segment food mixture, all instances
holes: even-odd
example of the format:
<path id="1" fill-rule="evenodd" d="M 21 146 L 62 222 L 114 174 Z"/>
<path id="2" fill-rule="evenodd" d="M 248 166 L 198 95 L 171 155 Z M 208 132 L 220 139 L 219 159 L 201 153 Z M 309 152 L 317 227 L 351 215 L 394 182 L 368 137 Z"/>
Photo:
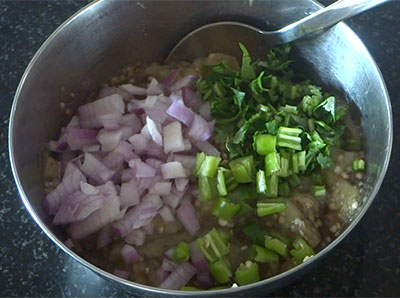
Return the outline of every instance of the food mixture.
<path id="1" fill-rule="evenodd" d="M 264 60 L 253 61 L 245 46 L 240 44 L 243 56 L 240 64 L 235 57 L 216 53 L 193 62 L 165 65 L 154 63 L 128 67 L 101 89 L 96 99 L 82 105 L 62 130 L 58 140 L 50 142 L 44 165 L 46 195 L 43 206 L 55 225 L 61 226 L 67 236 L 65 244 L 93 264 L 122 278 L 143 284 L 169 289 L 193 290 L 226 288 L 254 283 L 285 271 L 308 260 L 338 236 L 356 213 L 360 204 L 365 164 L 363 157 L 360 129 L 348 112 L 348 105 L 335 96 L 326 92 L 292 69 L 289 46 L 271 49 Z"/>

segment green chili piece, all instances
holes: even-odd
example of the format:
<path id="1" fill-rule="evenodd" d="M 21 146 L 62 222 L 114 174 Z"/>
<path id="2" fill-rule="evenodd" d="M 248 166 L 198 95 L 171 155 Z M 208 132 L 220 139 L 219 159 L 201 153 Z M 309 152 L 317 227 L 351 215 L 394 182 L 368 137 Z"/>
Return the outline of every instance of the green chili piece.
<path id="1" fill-rule="evenodd" d="M 352 164 L 352 169 L 355 171 L 364 171 L 365 169 L 365 161 L 362 159 L 357 159 L 359 160 L 354 160 Z"/>
<path id="2" fill-rule="evenodd" d="M 196 161 L 195 165 L 193 169 L 193 174 L 197 176 L 202 164 L 206 157 L 206 154 L 203 152 L 199 153 L 197 153 L 196 157 Z"/>
<path id="3" fill-rule="evenodd" d="M 257 282 L 260 281 L 258 264 L 250 261 L 246 261 L 245 263 L 240 264 L 235 273 L 236 282 L 241 286 Z"/>
<path id="4" fill-rule="evenodd" d="M 218 191 L 221 196 L 226 196 L 227 194 L 226 184 L 224 172 L 224 168 L 219 168 L 217 174 L 217 187 Z"/>
<path id="5" fill-rule="evenodd" d="M 185 291 L 202 291 L 202 289 L 196 287 L 190 286 L 184 286 L 180 288 L 180 290 Z"/>
<path id="6" fill-rule="evenodd" d="M 275 173 L 279 171 L 280 169 L 278 158 L 278 154 L 275 152 L 274 152 L 266 155 L 264 160 L 265 162 L 265 172 L 266 176 L 270 176 Z"/>
<path id="7" fill-rule="evenodd" d="M 282 212 L 286 210 L 286 205 L 283 203 L 257 203 L 257 214 L 259 217 L 263 217 L 264 216 Z"/>
<path id="8" fill-rule="evenodd" d="M 321 197 L 326 195 L 326 189 L 324 185 L 314 185 L 313 188 L 314 195 L 318 197 Z"/>
<path id="9" fill-rule="evenodd" d="M 237 204 L 231 203 L 227 200 L 221 197 L 216 202 L 212 210 L 212 214 L 217 217 L 224 220 L 229 221 L 231 221 L 234 215 L 239 212 L 240 208 L 240 204 Z"/>
<path id="10" fill-rule="evenodd" d="M 266 195 L 270 197 L 277 197 L 278 195 L 278 177 L 276 173 L 275 173 L 269 177 L 266 178 L 267 182 L 267 190 Z"/>
<path id="11" fill-rule="evenodd" d="M 215 178 L 211 178 L 204 176 L 199 176 L 198 179 L 198 185 L 202 201 L 210 201 L 216 198 L 218 192 Z"/>
<path id="12" fill-rule="evenodd" d="M 211 264 L 209 264 L 209 268 L 213 276 L 218 283 L 225 283 L 229 281 L 232 276 L 232 270 L 231 265 L 228 259 L 224 257 Z"/>
<path id="13" fill-rule="evenodd" d="M 172 260 L 178 263 L 180 263 L 188 261 L 190 257 L 190 248 L 188 244 L 186 242 L 182 241 L 175 247 L 172 258 Z"/>
<path id="14" fill-rule="evenodd" d="M 279 256 L 275 252 L 261 246 L 257 245 L 252 245 L 251 248 L 250 253 L 250 257 L 256 261 L 262 263 L 268 263 L 275 262 L 279 261 Z"/>
<path id="15" fill-rule="evenodd" d="M 260 134 L 254 137 L 254 141 L 256 152 L 260 155 L 266 155 L 273 152 L 276 152 L 276 136 L 275 136 L 268 134 Z"/>
<path id="16" fill-rule="evenodd" d="M 259 170 L 256 175 L 256 185 L 257 193 L 261 194 L 265 194 L 265 193 L 267 189 L 265 173 L 263 170 Z"/>
<path id="17" fill-rule="evenodd" d="M 311 257 L 315 255 L 315 253 L 311 246 L 304 240 L 302 238 L 298 238 L 293 242 L 293 247 L 295 248 L 289 251 L 289 252 L 293 257 L 297 265 L 303 263 L 305 259 Z"/>
<path id="18" fill-rule="evenodd" d="M 284 257 L 287 257 L 288 255 L 288 249 L 287 244 L 280 240 L 275 238 L 269 237 L 271 236 L 266 236 L 265 239 L 265 247 L 275 252 Z"/>
<path id="19" fill-rule="evenodd" d="M 218 166 L 221 161 L 221 159 L 220 157 L 210 156 L 205 156 L 205 158 L 202 163 L 199 170 L 197 172 L 199 176 L 204 176 L 212 178 L 214 177 Z"/>
<path id="20" fill-rule="evenodd" d="M 238 183 L 246 183 L 251 182 L 254 180 L 255 172 L 255 167 L 254 160 L 253 156 L 246 156 L 234 160 L 229 163 L 230 168 L 235 179 Z"/>

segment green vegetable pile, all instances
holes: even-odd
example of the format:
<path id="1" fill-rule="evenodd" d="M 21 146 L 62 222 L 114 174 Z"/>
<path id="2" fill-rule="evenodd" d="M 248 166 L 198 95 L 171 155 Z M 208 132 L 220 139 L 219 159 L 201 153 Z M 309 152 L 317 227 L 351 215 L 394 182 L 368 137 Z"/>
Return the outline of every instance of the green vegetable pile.
<path id="1" fill-rule="evenodd" d="M 317 168 L 332 168 L 334 164 L 331 158 L 331 149 L 339 143 L 345 127 L 340 124 L 348 109 L 347 105 L 338 103 L 334 96 L 322 91 L 322 88 L 312 84 L 307 80 L 300 80 L 290 66 L 292 62 L 289 58 L 290 49 L 289 45 L 271 49 L 264 60 L 253 61 L 244 45 L 240 44 L 243 55 L 240 71 L 230 68 L 226 62 L 210 66 L 204 66 L 204 79 L 198 80 L 196 86 L 205 100 L 210 102 L 212 116 L 216 121 L 214 143 L 225 149 L 230 161 L 230 169 L 218 169 L 218 187 L 222 196 L 227 191 L 221 181 L 224 175 L 229 182 L 226 187 L 233 189 L 236 183 L 256 182 L 258 192 L 269 197 L 286 196 L 290 194 L 290 188 L 300 184 L 299 175 L 310 174 Z M 199 178 L 200 189 L 205 184 L 212 184 L 209 178 Z M 316 193 L 320 194 L 324 192 L 320 186 Z M 228 180 L 233 176 L 235 181 Z"/>

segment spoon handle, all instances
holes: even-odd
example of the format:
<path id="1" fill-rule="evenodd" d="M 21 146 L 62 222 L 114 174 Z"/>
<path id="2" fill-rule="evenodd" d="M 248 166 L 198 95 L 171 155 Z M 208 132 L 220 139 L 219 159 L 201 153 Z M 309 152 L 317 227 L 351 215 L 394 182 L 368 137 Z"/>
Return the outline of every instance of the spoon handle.
<path id="1" fill-rule="evenodd" d="M 279 30 L 278 29 L 280 43 L 287 43 L 298 39 L 315 32 L 321 31 L 341 21 L 351 17 L 385 2 L 391 1 L 389 0 L 339 0 L 325 8 L 317 11 L 306 17 Z"/>

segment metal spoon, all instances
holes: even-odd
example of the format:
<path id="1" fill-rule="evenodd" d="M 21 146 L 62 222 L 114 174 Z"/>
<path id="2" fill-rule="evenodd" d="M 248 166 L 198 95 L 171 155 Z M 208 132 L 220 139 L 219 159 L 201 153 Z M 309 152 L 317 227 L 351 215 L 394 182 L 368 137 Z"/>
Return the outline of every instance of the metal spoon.
<path id="1" fill-rule="evenodd" d="M 317 11 L 298 21 L 284 27 L 276 31 L 264 31 L 252 26 L 238 22 L 218 22 L 209 24 L 201 27 L 191 32 L 179 41 L 166 58 L 166 62 L 173 61 L 191 61 L 199 57 L 204 57 L 211 53 L 219 52 L 234 55 L 240 55 L 236 46 L 240 41 L 249 49 L 256 58 L 258 54 L 265 53 L 266 48 L 281 44 L 285 44 L 310 35 L 321 32 L 337 23 L 390 0 L 339 0 L 327 7 Z"/>

